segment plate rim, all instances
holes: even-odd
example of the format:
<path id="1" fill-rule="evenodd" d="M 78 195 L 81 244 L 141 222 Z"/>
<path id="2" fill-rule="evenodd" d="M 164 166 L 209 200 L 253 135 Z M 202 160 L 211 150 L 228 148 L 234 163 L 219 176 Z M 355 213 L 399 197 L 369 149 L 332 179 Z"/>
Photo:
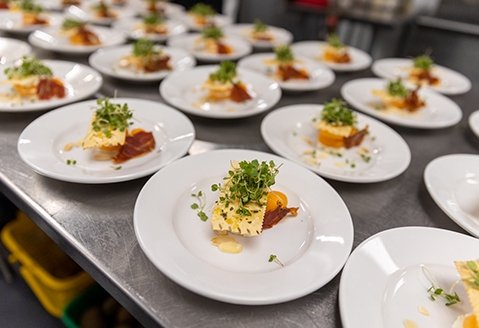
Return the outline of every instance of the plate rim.
<path id="1" fill-rule="evenodd" d="M 183 157 L 189 150 L 196 137 L 196 131 L 190 119 L 184 114 L 165 104 L 145 99 L 126 97 L 124 98 L 116 98 L 117 100 L 126 101 L 134 100 L 135 101 L 147 102 L 157 106 L 163 107 L 162 110 L 168 110 L 175 115 L 180 115 L 177 117 L 181 117 L 191 130 L 192 136 L 185 150 L 175 156 L 167 163 L 155 166 L 139 174 L 138 173 L 131 175 L 117 177 L 113 176 L 108 178 L 102 178 L 98 179 L 98 177 L 93 178 L 89 177 L 85 178 L 78 178 L 76 177 L 70 178 L 63 175 L 54 173 L 32 164 L 24 158 L 24 153 L 20 150 L 21 146 L 20 141 L 25 132 L 33 124 L 47 116 L 55 116 L 58 110 L 65 111 L 65 107 L 91 104 L 96 102 L 96 99 L 83 101 L 65 105 L 60 107 L 55 110 L 46 113 L 38 117 L 31 122 L 23 129 L 18 138 L 16 146 L 17 152 L 24 163 L 37 173 L 43 176 L 60 181 L 72 183 L 97 185 L 104 184 L 108 184 L 134 180 L 153 174 L 160 170 L 164 167 Z"/>
<path id="2" fill-rule="evenodd" d="M 136 238 L 143 252 L 151 263 L 163 274 L 175 283 L 199 295 L 215 300 L 233 304 L 246 305 L 265 305 L 282 303 L 300 298 L 310 294 L 328 284 L 331 280 L 335 278 L 343 268 L 349 257 L 354 243 L 354 223 L 350 212 L 345 202 L 339 194 L 327 181 L 310 171 L 287 159 L 282 158 L 274 154 L 264 152 L 255 150 L 243 149 L 220 149 L 183 157 L 175 162 L 188 161 L 192 158 L 207 156 L 211 153 L 243 153 L 265 155 L 280 159 L 289 162 L 288 164 L 296 167 L 301 170 L 304 170 L 306 174 L 311 174 L 320 179 L 321 183 L 332 192 L 333 192 L 345 210 L 345 221 L 349 227 L 347 244 L 350 244 L 345 246 L 347 250 L 344 255 L 344 259 L 338 262 L 337 267 L 317 286 L 309 287 L 307 292 L 301 291 L 300 295 L 294 293 L 288 297 L 284 297 L 276 299 L 258 300 L 249 301 L 232 297 L 226 298 L 220 295 L 215 295 L 200 287 L 196 287 L 189 283 L 184 282 L 169 272 L 165 272 L 157 266 L 150 251 L 149 251 L 141 237 L 138 225 L 138 218 L 139 204 L 143 194 L 147 192 L 150 184 L 154 183 L 155 176 L 162 173 L 160 171 L 156 173 L 144 184 L 135 202 L 133 217 L 133 224 Z"/>
<path id="3" fill-rule="evenodd" d="M 323 108 L 323 104 L 309 104 L 294 104 L 281 107 L 276 109 L 265 116 L 261 122 L 260 131 L 263 139 L 269 148 L 274 151 L 274 153 L 296 163 L 317 174 L 325 178 L 333 180 L 351 183 L 364 184 L 376 183 L 391 180 L 403 174 L 409 167 L 412 157 L 410 147 L 401 135 L 384 123 L 374 118 L 364 114 L 356 112 L 357 114 L 375 122 L 377 124 L 385 128 L 401 142 L 403 143 L 407 152 L 407 159 L 401 170 L 399 170 L 382 178 L 372 179 L 354 180 L 354 178 L 342 177 L 322 172 L 319 170 L 308 167 L 301 164 L 303 162 L 284 156 L 273 143 L 271 137 L 265 137 L 266 121 L 275 115 L 280 112 L 292 111 L 293 109 L 297 111 L 307 107 L 316 108 Z"/>

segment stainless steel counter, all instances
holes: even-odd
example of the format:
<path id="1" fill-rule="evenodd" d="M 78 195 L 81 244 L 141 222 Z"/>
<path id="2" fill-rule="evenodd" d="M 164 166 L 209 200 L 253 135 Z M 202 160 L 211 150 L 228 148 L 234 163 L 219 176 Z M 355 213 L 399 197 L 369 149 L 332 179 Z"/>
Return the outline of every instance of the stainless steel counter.
<path id="1" fill-rule="evenodd" d="M 25 211 L 74 259 L 146 326 L 191 327 L 341 327 L 338 305 L 339 276 L 317 291 L 296 301 L 270 306 L 237 306 L 214 301 L 197 295 L 176 285 L 159 272 L 144 255 L 137 242 L 133 228 L 133 209 L 136 197 L 148 178 L 110 185 L 85 185 L 60 182 L 36 174 L 20 160 L 16 150 L 17 139 L 22 129 L 42 113 L 26 114 L 0 114 L 0 190 Z M 467 125 L 467 117 L 474 110 L 479 109 L 474 92 L 478 90 L 479 79 L 473 79 L 473 92 L 452 98 L 463 108 L 465 118 L 455 127 L 434 131 L 429 131 L 395 128 L 405 139 L 411 148 L 413 162 L 404 174 L 387 182 L 365 185 L 329 181 L 344 199 L 353 217 L 355 232 L 354 246 L 379 231 L 394 227 L 412 225 L 439 227 L 464 232 L 432 202 L 424 185 L 422 175 L 426 164 L 435 157 L 449 153 L 477 153 L 479 142 L 471 133 Z M 197 131 L 197 140 L 189 153 L 196 153 L 215 148 L 245 148 L 269 151 L 261 137 L 259 127 L 264 114 L 255 117 L 237 120 L 212 120 L 190 116 Z M 335 84 L 326 90 L 296 94 L 286 94 L 275 108 L 296 103 L 321 103 L 333 97 L 338 97 L 341 85 L 348 80 L 372 75 L 369 70 L 359 73 L 338 75 Z M 100 94 L 111 96 L 134 97 L 150 99 L 162 102 L 157 85 L 135 84 L 106 79 Z M 40 57 L 62 57 L 41 52 Z M 85 63 L 84 57 L 75 59 Z"/>

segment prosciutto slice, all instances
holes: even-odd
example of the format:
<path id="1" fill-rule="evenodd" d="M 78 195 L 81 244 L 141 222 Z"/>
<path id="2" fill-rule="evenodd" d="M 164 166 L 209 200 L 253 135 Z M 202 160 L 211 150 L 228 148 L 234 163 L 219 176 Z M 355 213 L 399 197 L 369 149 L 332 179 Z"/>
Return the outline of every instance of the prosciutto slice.
<path id="1" fill-rule="evenodd" d="M 143 155 L 154 150 L 156 145 L 152 132 L 141 131 L 132 135 L 128 135 L 125 140 L 125 142 L 120 149 L 117 155 L 113 159 L 114 163 L 118 164 L 123 163 L 130 159 Z"/>

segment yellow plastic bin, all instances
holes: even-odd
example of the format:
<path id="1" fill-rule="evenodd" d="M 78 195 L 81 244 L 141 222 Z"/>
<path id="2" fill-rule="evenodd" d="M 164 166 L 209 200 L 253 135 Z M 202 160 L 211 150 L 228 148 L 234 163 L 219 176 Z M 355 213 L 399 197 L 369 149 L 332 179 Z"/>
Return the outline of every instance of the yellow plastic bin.
<path id="1" fill-rule="evenodd" d="M 13 263 L 18 263 L 20 273 L 46 310 L 55 317 L 61 317 L 64 309 L 76 296 L 93 283 L 93 279 L 72 260 L 40 229 L 23 213 L 19 213 L 17 218 L 7 224 L 2 230 L 0 236 L 3 243 L 10 252 L 9 261 Z"/>

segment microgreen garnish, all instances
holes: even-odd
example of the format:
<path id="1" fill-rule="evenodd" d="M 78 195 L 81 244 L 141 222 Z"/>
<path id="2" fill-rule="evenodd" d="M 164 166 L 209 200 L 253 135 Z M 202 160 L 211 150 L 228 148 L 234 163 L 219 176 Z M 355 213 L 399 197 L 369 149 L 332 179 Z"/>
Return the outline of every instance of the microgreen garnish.
<path id="1" fill-rule="evenodd" d="M 471 273 L 471 277 L 468 282 L 476 289 L 479 289 L 479 269 L 475 261 L 467 261 L 466 264 L 467 267 L 470 273 Z"/>
<path id="2" fill-rule="evenodd" d="M 152 41 L 148 39 L 143 38 L 138 40 L 133 44 L 133 47 L 132 52 L 134 56 L 141 57 L 145 57 L 155 55 L 159 53 L 157 49 L 155 49 L 155 45 Z"/>
<path id="3" fill-rule="evenodd" d="M 206 205 L 205 198 L 205 196 L 202 191 L 197 192 L 199 193 L 192 193 L 191 196 L 195 198 L 197 202 L 191 204 L 190 207 L 197 212 L 197 216 L 203 221 L 207 221 L 209 217 L 205 214 L 204 209 Z"/>
<path id="4" fill-rule="evenodd" d="M 118 170 L 122 169 L 122 166 L 112 166 L 113 170 Z"/>
<path id="5" fill-rule="evenodd" d="M 460 299 L 456 292 L 453 293 L 455 294 L 449 294 L 444 291 L 444 289 L 436 287 L 433 284 L 428 290 L 431 300 L 435 301 L 435 300 L 440 297 L 442 298 L 446 301 L 445 306 L 450 306 L 458 303 L 462 301 Z"/>
<path id="6" fill-rule="evenodd" d="M 209 75 L 209 79 L 212 81 L 216 81 L 222 83 L 234 82 L 233 81 L 237 75 L 236 68 L 236 64 L 230 61 L 223 61 L 217 70 Z"/>
<path id="7" fill-rule="evenodd" d="M 269 257 L 268 262 L 273 262 L 283 267 L 285 265 L 278 259 L 277 255 L 271 254 Z"/>
<path id="8" fill-rule="evenodd" d="M 67 159 L 66 162 L 67 165 L 76 165 L 77 163 L 77 161 L 73 159 Z"/>
<path id="9" fill-rule="evenodd" d="M 23 56 L 20 66 L 12 67 L 5 69 L 4 72 L 7 76 L 8 79 L 19 78 L 17 79 L 25 78 L 31 76 L 52 76 L 53 74 L 52 70 L 41 62 L 41 61 L 34 57 L 29 57 Z"/>
<path id="10" fill-rule="evenodd" d="M 430 56 L 428 55 L 421 55 L 419 56 L 414 58 L 413 63 L 414 61 L 414 67 L 419 69 L 426 70 L 430 70 L 434 64 L 434 62 Z"/>
<path id="11" fill-rule="evenodd" d="M 276 48 L 275 49 L 276 60 L 280 62 L 290 62 L 294 61 L 294 56 L 292 52 L 290 47 L 288 45 L 284 45 Z"/>
<path id="12" fill-rule="evenodd" d="M 398 97 L 405 98 L 409 95 L 409 91 L 402 81 L 400 80 L 402 79 L 398 79 L 395 81 L 390 81 L 387 85 L 387 92 L 392 96 Z"/>
<path id="13" fill-rule="evenodd" d="M 344 46 L 343 42 L 340 39 L 338 35 L 333 33 L 334 34 L 329 34 L 327 37 L 327 41 L 330 46 L 336 48 L 343 48 Z"/>
<path id="14" fill-rule="evenodd" d="M 263 22 L 259 19 L 255 19 L 254 24 L 253 31 L 259 33 L 264 32 L 268 30 L 268 26 Z"/>
<path id="15" fill-rule="evenodd" d="M 99 3 L 93 6 L 94 9 L 98 11 L 102 11 L 107 12 L 109 10 L 109 6 L 103 1 L 100 1 Z"/>
<path id="16" fill-rule="evenodd" d="M 224 35 L 222 30 L 219 28 L 214 26 L 210 26 L 203 29 L 202 33 L 202 37 L 205 39 L 210 39 L 217 40 L 221 39 Z"/>
<path id="17" fill-rule="evenodd" d="M 334 126 L 354 126 L 356 122 L 356 114 L 348 108 L 345 102 L 339 99 L 334 99 L 329 102 L 325 104 L 322 112 L 321 113 L 321 119 L 327 123 Z"/>
<path id="18" fill-rule="evenodd" d="M 112 136 L 112 131 L 118 130 L 122 132 L 126 130 L 128 126 L 132 124 L 130 121 L 133 115 L 129 109 L 127 104 L 116 104 L 110 102 L 109 98 L 104 98 L 96 100 L 98 107 L 95 114 L 95 118 L 92 123 L 92 127 L 95 132 L 103 132 L 104 135 L 109 138 Z"/>
<path id="19" fill-rule="evenodd" d="M 19 6 L 22 11 L 26 12 L 35 13 L 37 14 L 43 11 L 43 7 L 33 2 L 35 1 L 32 0 L 25 0 L 21 1 Z"/>
<path id="20" fill-rule="evenodd" d="M 365 163 L 369 163 L 371 159 L 371 156 L 369 156 L 364 154 L 360 154 L 360 155 L 362 159 Z"/>
<path id="21" fill-rule="evenodd" d="M 204 16 L 204 17 L 208 16 L 212 16 L 216 14 L 215 10 L 209 5 L 202 3 L 197 3 L 190 9 L 190 13 L 200 16 Z"/>
<path id="22" fill-rule="evenodd" d="M 84 26 L 85 26 L 86 23 L 84 21 L 72 19 L 65 19 L 62 24 L 62 29 L 67 30 L 73 29 L 76 28 L 80 28 Z"/>
<path id="23" fill-rule="evenodd" d="M 223 186 L 219 185 L 212 185 L 212 190 L 217 190 L 221 189 L 223 195 L 218 201 L 228 207 L 230 203 L 235 202 L 239 203 L 236 213 L 242 216 L 251 216 L 251 212 L 246 208 L 246 204 L 253 203 L 263 206 L 264 198 L 267 194 L 270 188 L 275 182 L 275 178 L 279 171 L 273 161 L 268 162 L 264 161 L 252 160 L 254 161 L 242 161 L 228 172 L 228 176 L 224 178 L 227 182 Z"/>
<path id="24" fill-rule="evenodd" d="M 146 25 L 156 25 L 161 24 L 164 22 L 164 18 L 155 13 L 154 13 L 147 16 L 143 19 L 143 23 Z"/>

